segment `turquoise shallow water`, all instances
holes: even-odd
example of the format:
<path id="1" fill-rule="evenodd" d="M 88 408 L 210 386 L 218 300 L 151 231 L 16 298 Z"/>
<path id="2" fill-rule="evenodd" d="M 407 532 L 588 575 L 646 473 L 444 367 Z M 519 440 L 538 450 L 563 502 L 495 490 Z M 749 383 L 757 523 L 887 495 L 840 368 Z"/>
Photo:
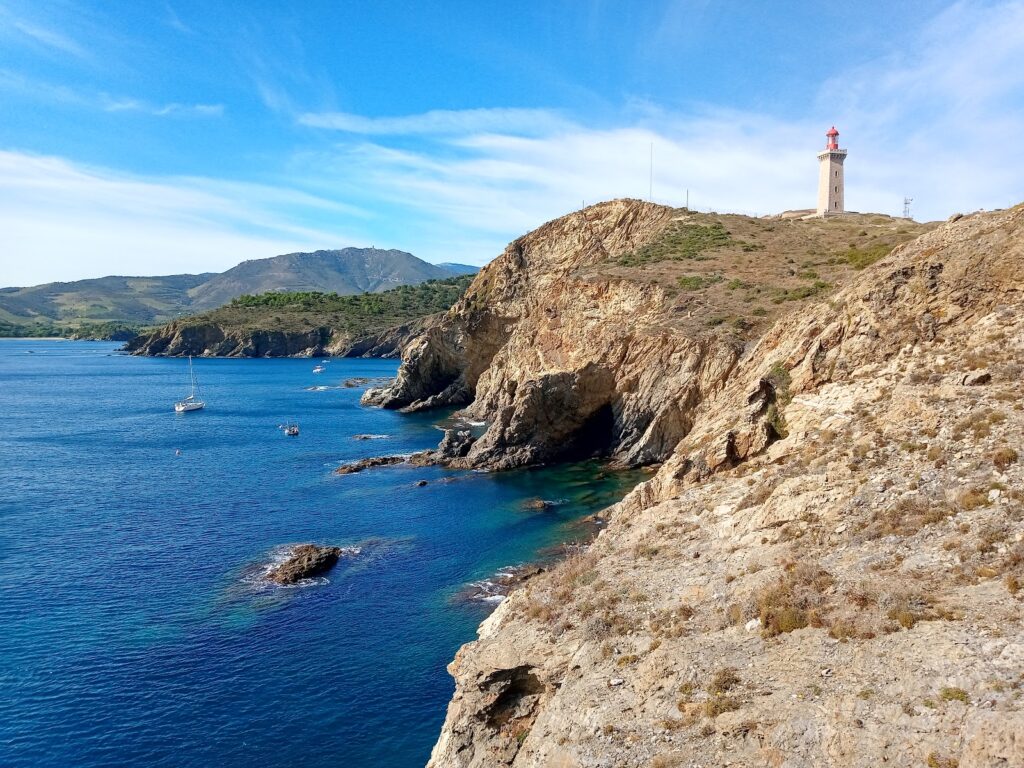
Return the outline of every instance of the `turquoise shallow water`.
<path id="1" fill-rule="evenodd" d="M 185 362 L 114 355 L 114 343 L 0 340 L 0 662 L 0 766 L 415 766 L 425 764 L 453 687 L 445 668 L 460 644 L 472 638 L 486 608 L 454 599 L 466 584 L 533 557 L 553 543 L 585 535 L 578 518 L 618 500 L 637 476 L 598 475 L 591 464 L 497 475 L 395 467 L 339 477 L 330 471 L 341 462 L 372 455 L 414 451 L 437 444 L 436 414 L 409 416 L 358 406 L 361 390 L 338 386 L 349 377 L 393 376 L 395 361 L 334 360 L 317 376 L 310 360 L 196 360 L 195 367 L 209 407 L 203 412 L 176 416 L 171 403 L 185 392 Z M 280 545 L 305 541 L 361 546 L 361 554 L 345 560 L 321 583 L 300 588 L 268 588 L 257 576 Z M 522 501 L 536 496 L 565 502 L 542 511 L 523 511 Z M 301 436 L 287 439 L 276 427 L 291 417 L 299 420 Z M 390 435 L 383 440 L 352 440 L 359 432 Z"/>

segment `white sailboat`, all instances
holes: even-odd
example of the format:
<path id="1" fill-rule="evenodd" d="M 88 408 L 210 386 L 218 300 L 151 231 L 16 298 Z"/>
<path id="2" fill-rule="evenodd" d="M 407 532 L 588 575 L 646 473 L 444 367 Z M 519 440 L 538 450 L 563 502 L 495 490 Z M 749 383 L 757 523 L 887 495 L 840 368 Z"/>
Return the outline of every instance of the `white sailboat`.
<path id="1" fill-rule="evenodd" d="M 192 357 L 190 354 L 189 359 L 189 367 L 191 386 L 191 390 L 190 394 L 180 401 L 174 404 L 174 408 L 176 412 L 181 413 L 203 409 L 206 403 L 200 399 L 198 386 L 192 363 Z"/>

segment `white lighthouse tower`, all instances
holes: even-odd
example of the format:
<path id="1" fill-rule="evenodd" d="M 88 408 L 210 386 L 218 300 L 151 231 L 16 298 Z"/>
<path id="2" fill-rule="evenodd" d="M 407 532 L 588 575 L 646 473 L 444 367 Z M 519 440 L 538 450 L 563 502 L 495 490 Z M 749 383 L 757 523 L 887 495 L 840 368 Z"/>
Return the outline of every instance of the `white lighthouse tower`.
<path id="1" fill-rule="evenodd" d="M 844 213 L 844 174 L 843 165 L 847 155 L 847 149 L 839 149 L 838 140 L 839 132 L 834 126 L 826 134 L 827 140 L 826 149 L 818 154 L 820 168 L 817 207 L 817 214 L 823 216 Z"/>

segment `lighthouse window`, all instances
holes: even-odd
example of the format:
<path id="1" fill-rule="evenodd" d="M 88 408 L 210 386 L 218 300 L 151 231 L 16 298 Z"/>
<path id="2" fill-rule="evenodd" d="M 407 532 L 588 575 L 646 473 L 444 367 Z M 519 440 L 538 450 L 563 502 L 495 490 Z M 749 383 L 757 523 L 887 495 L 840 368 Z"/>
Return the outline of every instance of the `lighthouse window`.
<path id="1" fill-rule="evenodd" d="M 838 186 L 835 186 L 834 189 L 835 192 L 838 192 Z"/>
<path id="2" fill-rule="evenodd" d="M 838 175 L 838 170 L 836 170 L 835 173 L 835 177 L 838 177 L 839 173 Z"/>

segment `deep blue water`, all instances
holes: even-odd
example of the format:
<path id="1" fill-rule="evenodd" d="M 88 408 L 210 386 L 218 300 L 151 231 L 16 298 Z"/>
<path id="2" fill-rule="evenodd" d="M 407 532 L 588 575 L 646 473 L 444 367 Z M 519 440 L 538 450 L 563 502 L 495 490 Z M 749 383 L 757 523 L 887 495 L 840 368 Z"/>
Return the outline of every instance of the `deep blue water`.
<path id="1" fill-rule="evenodd" d="M 330 471 L 341 462 L 365 456 L 412 451 L 436 445 L 438 415 L 404 415 L 358 406 L 360 390 L 337 386 L 351 376 L 393 376 L 395 361 L 335 360 L 317 377 L 309 360 L 197 360 L 194 366 L 208 404 L 206 411 L 178 416 L 171 406 L 186 390 L 185 361 L 112 355 L 117 344 L 0 339 L 0 752 L 2 766 L 423 766 L 441 724 L 453 686 L 445 668 L 459 645 L 473 638 L 484 608 L 454 599 L 467 583 L 536 556 L 542 548 L 583 534 L 577 519 L 618 499 L 635 477 L 597 477 L 593 466 L 581 465 L 497 475 L 395 466 L 342 477 Z M 361 546 L 361 554 L 338 565 L 324 583 L 298 588 L 267 587 L 256 577 L 277 546 L 304 541 Z M 522 500 L 537 496 L 569 502 L 541 512 L 522 511 Z M 302 435 L 288 439 L 276 427 L 290 418 L 298 419 Z M 385 440 L 353 441 L 357 433 L 388 434 Z"/>

